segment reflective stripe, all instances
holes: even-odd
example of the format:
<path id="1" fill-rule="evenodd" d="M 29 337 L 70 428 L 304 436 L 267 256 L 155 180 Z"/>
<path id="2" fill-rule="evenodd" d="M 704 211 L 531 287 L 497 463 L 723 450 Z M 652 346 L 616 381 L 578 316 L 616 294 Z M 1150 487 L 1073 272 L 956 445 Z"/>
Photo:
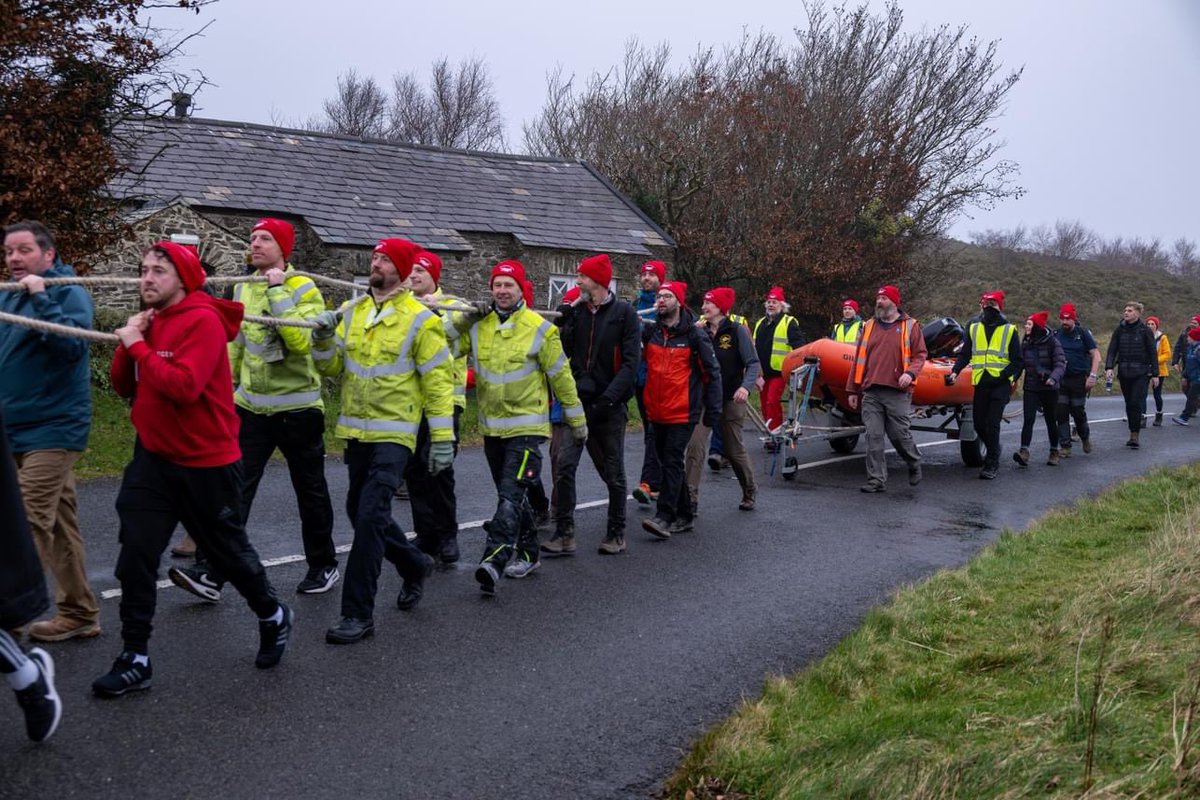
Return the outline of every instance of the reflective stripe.
<path id="1" fill-rule="evenodd" d="M 412 361 L 401 357 L 391 363 L 368 366 L 362 364 L 349 355 L 345 355 L 345 371 L 359 378 L 370 379 L 379 376 L 394 375 L 413 371 L 414 365 Z"/>
<path id="2" fill-rule="evenodd" d="M 781 371 L 784 359 L 790 351 L 787 334 L 789 323 L 796 322 L 794 318 L 786 314 L 782 314 L 774 329 L 771 354 L 769 360 L 769 365 L 772 370 Z M 758 320 L 753 329 L 752 335 L 756 341 L 759 328 L 769 318 L 763 317 Z"/>
<path id="3" fill-rule="evenodd" d="M 865 374 L 866 348 L 875 328 L 875 319 L 871 318 L 865 324 L 861 338 L 857 344 L 854 357 L 853 380 L 855 384 L 861 386 Z M 902 320 L 901 331 L 901 341 L 902 371 L 907 372 L 911 361 L 911 336 L 912 326 L 916 324 L 912 318 L 906 317 Z M 912 381 L 915 385 L 916 378 Z"/>
<path id="4" fill-rule="evenodd" d="M 424 375 L 441 364 L 449 360 L 450 356 L 447 350 L 443 349 L 431 359 L 423 363 L 416 366 L 416 370 L 420 375 Z"/>
<path id="5" fill-rule="evenodd" d="M 993 331 L 990 341 L 982 323 L 976 322 L 970 324 L 969 333 L 972 345 L 972 355 L 970 361 L 972 372 L 972 383 L 977 385 L 985 373 L 997 378 L 1010 363 L 1008 351 L 1012 338 L 1016 331 L 1016 326 L 1010 323 L 999 326 Z"/>
<path id="6" fill-rule="evenodd" d="M 863 321 L 857 320 L 847 329 L 843 323 L 838 323 L 834 329 L 834 340 L 838 342 L 847 343 L 854 343 L 858 338 L 860 332 L 863 328 Z"/>
<path id="7" fill-rule="evenodd" d="M 238 334 L 234 341 L 234 343 L 241 346 L 245 346 L 246 340 L 243 333 L 240 329 Z"/>
<path id="8" fill-rule="evenodd" d="M 337 341 L 331 337 L 323 339 L 314 337 L 311 351 L 312 357 L 316 360 L 327 360 L 335 355 L 337 349 Z"/>
<path id="9" fill-rule="evenodd" d="M 581 404 L 574 406 L 563 406 L 563 412 L 567 418 L 578 418 L 584 416 L 585 412 Z"/>
<path id="10" fill-rule="evenodd" d="M 509 429 L 526 426 L 545 424 L 549 423 L 548 409 L 546 412 L 494 419 L 480 414 L 480 421 L 481 427 L 497 429 Z"/>
<path id="11" fill-rule="evenodd" d="M 296 307 L 296 303 L 290 298 L 286 298 L 279 301 L 269 301 L 269 306 L 270 310 L 273 315 L 279 315 Z"/>
<path id="12" fill-rule="evenodd" d="M 366 419 L 341 415 L 338 419 L 338 424 L 366 432 L 378 431 L 383 432 L 393 432 L 417 434 L 420 423 L 391 419 Z"/>
<path id="13" fill-rule="evenodd" d="M 558 374 L 566 363 L 565 353 L 559 356 L 556 360 L 546 371 L 547 377 L 553 377 Z"/>
<path id="14" fill-rule="evenodd" d="M 254 342 L 239 336 L 242 341 L 240 342 L 248 352 L 256 356 L 260 356 L 266 351 L 266 345 Z"/>
<path id="15" fill-rule="evenodd" d="M 260 406 L 275 407 L 285 405 L 301 405 L 317 403 L 320 399 L 320 390 L 278 395 L 265 395 L 249 392 L 239 385 L 236 394 L 249 403 Z"/>
<path id="16" fill-rule="evenodd" d="M 534 336 L 528 355 L 528 358 L 535 359 L 543 344 L 546 336 L 551 327 L 549 323 L 543 320 L 540 324 Z"/>
<path id="17" fill-rule="evenodd" d="M 426 418 L 431 428 L 448 429 L 453 429 L 453 416 L 435 416 Z"/>
<path id="18" fill-rule="evenodd" d="M 514 371 L 503 373 L 493 372 L 484 368 L 476 363 L 475 369 L 477 380 L 481 378 L 489 383 L 496 384 L 505 384 L 515 382 L 531 375 L 538 370 L 538 364 L 534 362 L 526 362 L 524 366 Z"/>
<path id="19" fill-rule="evenodd" d="M 465 397 L 466 393 L 466 389 L 465 385 L 457 384 L 454 387 L 453 394 L 456 396 L 460 396 Z"/>

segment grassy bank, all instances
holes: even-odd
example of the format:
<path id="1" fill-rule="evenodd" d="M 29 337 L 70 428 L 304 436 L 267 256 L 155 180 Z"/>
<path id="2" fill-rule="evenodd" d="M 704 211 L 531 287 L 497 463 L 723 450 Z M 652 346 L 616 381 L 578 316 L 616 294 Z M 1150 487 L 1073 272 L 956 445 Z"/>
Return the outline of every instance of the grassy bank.
<path id="1" fill-rule="evenodd" d="M 1200 708 L 1200 467 L 1152 473 L 1069 510 L 1052 513 L 1022 534 L 1007 533 L 965 568 L 939 573 L 926 582 L 898 593 L 890 605 L 870 612 L 860 628 L 823 660 L 793 678 L 769 680 L 762 695 L 700 740 L 668 784 L 670 798 L 770 798 L 1200 797 L 1196 733 Z"/>

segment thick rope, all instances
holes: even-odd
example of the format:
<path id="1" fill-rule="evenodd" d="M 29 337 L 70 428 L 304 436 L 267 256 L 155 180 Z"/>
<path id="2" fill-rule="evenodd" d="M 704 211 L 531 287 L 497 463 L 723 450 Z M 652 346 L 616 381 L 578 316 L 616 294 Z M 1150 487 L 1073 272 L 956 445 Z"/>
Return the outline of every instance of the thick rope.
<path id="1" fill-rule="evenodd" d="M 58 324 L 7 313 L 0 311 L 0 322 L 6 322 L 50 333 L 102 342 L 119 342 L 119 338 L 114 334 Z"/>

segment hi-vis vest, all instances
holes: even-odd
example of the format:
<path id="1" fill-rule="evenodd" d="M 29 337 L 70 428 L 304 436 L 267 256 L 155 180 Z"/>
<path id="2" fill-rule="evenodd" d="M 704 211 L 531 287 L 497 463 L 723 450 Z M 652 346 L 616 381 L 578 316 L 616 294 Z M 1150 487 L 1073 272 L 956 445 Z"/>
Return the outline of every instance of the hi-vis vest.
<path id="1" fill-rule="evenodd" d="M 1011 341 L 1017 330 L 1014 324 L 1006 324 L 996 327 L 989 341 L 983 323 L 975 322 L 968 327 L 972 346 L 970 365 L 972 369 L 972 384 L 978 384 L 985 372 L 995 378 L 1011 363 L 1008 354 Z"/>
<path id="2" fill-rule="evenodd" d="M 835 342 L 850 343 L 855 343 L 858 339 L 859 334 L 863 327 L 863 323 L 861 319 L 856 319 L 848 328 L 844 323 L 840 322 L 836 324 L 833 330 L 833 338 Z"/>
<path id="3" fill-rule="evenodd" d="M 788 340 L 787 332 L 790 324 L 796 323 L 795 318 L 786 314 L 782 314 L 773 334 L 771 355 L 769 361 L 770 368 L 778 372 L 782 370 L 784 359 L 791 350 Z M 753 337 L 757 340 L 757 334 L 760 326 L 768 317 L 762 317 L 756 323 L 752 332 Z"/>
<path id="4" fill-rule="evenodd" d="M 861 387 L 865 375 L 866 357 L 866 347 L 875 327 L 875 318 L 866 321 L 861 339 L 857 344 L 855 351 L 853 380 L 856 386 Z M 917 323 L 910 317 L 905 317 L 902 321 L 900 335 L 901 343 L 902 371 L 907 372 L 911 362 L 911 336 L 912 326 Z M 915 385 L 915 376 L 911 385 Z M 863 324 L 859 321 L 859 325 Z"/>
<path id="5" fill-rule="evenodd" d="M 750 328 L 750 321 L 745 317 L 731 312 L 728 316 L 729 320 L 733 323 L 742 325 L 748 329 Z"/>

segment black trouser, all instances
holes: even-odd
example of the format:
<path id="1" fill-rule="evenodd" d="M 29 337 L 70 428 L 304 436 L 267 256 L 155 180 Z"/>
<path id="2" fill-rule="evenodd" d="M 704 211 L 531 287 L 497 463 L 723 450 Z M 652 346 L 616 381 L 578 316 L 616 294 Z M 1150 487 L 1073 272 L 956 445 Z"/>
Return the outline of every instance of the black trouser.
<path id="1" fill-rule="evenodd" d="M 653 426 L 648 417 L 644 400 L 644 386 L 636 389 L 636 403 L 643 426 L 644 442 L 644 459 L 639 482 L 647 484 L 653 491 L 658 491 L 661 487 L 663 476 L 662 466 L 655 448 Z"/>
<path id="2" fill-rule="evenodd" d="M 1188 382 L 1186 392 L 1185 406 L 1183 411 L 1180 416 L 1186 421 L 1196 414 L 1198 408 L 1200 408 L 1200 382 Z"/>
<path id="3" fill-rule="evenodd" d="M 1004 410 L 1011 396 L 1011 385 L 1007 380 L 984 377 L 974 388 L 973 403 L 973 420 L 976 431 L 985 448 L 984 468 L 998 469 L 1001 452 L 1000 443 L 1000 433 Z"/>
<path id="4" fill-rule="evenodd" d="M 1088 377 L 1086 373 L 1065 374 L 1059 389 L 1056 417 L 1058 422 L 1060 447 L 1065 449 L 1071 447 L 1071 421 L 1073 418 L 1080 440 L 1086 442 L 1090 437 L 1090 430 L 1085 407 L 1088 391 L 1086 383 Z"/>
<path id="5" fill-rule="evenodd" d="M 341 616 L 358 619 L 372 619 L 379 578 L 384 557 L 393 564 L 402 579 L 420 579 L 429 560 L 406 536 L 392 516 L 392 500 L 411 454 L 409 447 L 391 442 L 364 442 L 348 439 L 344 456 L 349 475 L 346 509 L 354 529 L 353 543 L 347 559 L 341 606 Z"/>
<path id="6" fill-rule="evenodd" d="M 1163 384 L 1165 379 L 1161 375 L 1157 385 L 1152 387 L 1152 390 L 1155 401 L 1156 414 L 1162 414 L 1163 410 Z M 1143 414 L 1146 414 L 1146 396 L 1143 394 Z"/>
<path id="7" fill-rule="evenodd" d="M 540 475 L 542 458 L 539 447 L 546 440 L 543 436 L 520 436 L 504 438 L 484 436 L 484 451 L 498 494 L 498 505 L 494 516 L 488 525 L 483 560 L 490 561 L 501 569 L 514 555 L 534 562 L 538 561 L 539 541 L 528 494 L 532 487 L 541 485 Z"/>
<path id="8" fill-rule="evenodd" d="M 168 545 L 176 525 L 182 522 L 204 549 L 213 566 L 230 581 L 261 620 L 273 616 L 279 605 L 257 554 L 246 535 L 240 503 L 243 496 L 241 461 L 218 467 L 184 467 L 143 449 L 139 441 L 135 445 L 133 459 L 125 470 L 116 505 L 120 522 L 120 549 L 115 574 L 121 584 L 120 614 L 125 649 L 140 653 L 146 653 L 157 599 L 156 581 L 161 555 Z"/>
<path id="9" fill-rule="evenodd" d="M 1141 429 L 1141 422 L 1144 411 L 1148 384 L 1150 376 L 1144 374 L 1137 376 L 1127 376 L 1119 375 L 1118 378 L 1125 404 L 1128 428 L 1130 432 L 1135 432 Z"/>
<path id="10" fill-rule="evenodd" d="M 428 468 L 431 442 L 430 431 L 427 419 L 423 416 L 420 424 L 415 455 L 408 460 L 405 476 L 409 489 L 409 498 L 417 546 L 428 555 L 439 555 L 443 542 L 456 538 L 457 533 L 456 485 L 453 465 L 436 475 L 430 475 Z M 454 451 L 457 455 L 461 410 L 457 405 L 454 410 L 453 423 L 455 438 Z"/>
<path id="11" fill-rule="evenodd" d="M 568 424 L 564 423 L 553 423 L 549 448 L 551 461 L 552 483 L 552 504 L 556 529 L 556 533 L 571 533 L 574 529 L 574 513 L 577 502 L 576 475 L 584 448 L 575 441 Z"/>
<path id="12" fill-rule="evenodd" d="M 657 424 L 653 425 L 654 437 L 654 446 L 662 472 L 662 483 L 658 500 L 656 516 L 672 523 L 679 517 L 690 517 L 690 502 L 685 477 L 685 463 L 686 449 L 694 427 L 694 423 L 667 424 Z"/>
<path id="13" fill-rule="evenodd" d="M 284 455 L 299 508 L 303 545 L 308 567 L 323 568 L 338 565 L 332 536 L 333 516 L 331 500 L 325 475 L 324 414 L 320 408 L 308 408 L 263 415 L 238 407 L 237 409 L 241 422 L 239 441 L 243 456 L 244 481 L 241 505 L 246 523 L 266 466 L 276 449 Z M 218 583 L 224 583 L 224 576 L 208 560 L 202 547 L 198 546 L 196 560 L 198 565 L 208 570 L 211 579 Z M 195 531 L 187 530 L 195 539 Z"/>
<path id="14" fill-rule="evenodd" d="M 626 525 L 627 486 L 624 465 L 624 446 L 627 418 L 624 408 L 617 408 L 604 415 L 589 410 L 587 414 L 588 435 L 586 449 L 597 472 L 605 483 L 608 491 L 607 533 L 621 535 Z M 582 450 L 573 440 L 568 445 L 558 447 L 556 471 L 554 470 L 554 499 L 557 530 L 566 530 L 565 525 L 573 527 L 576 502 L 576 474 Z"/>
<path id="15" fill-rule="evenodd" d="M 1044 417 L 1051 449 L 1058 449 L 1060 438 L 1059 429 L 1056 417 L 1058 402 L 1058 389 L 1042 389 L 1035 391 L 1024 391 L 1023 396 L 1023 411 L 1024 415 L 1021 436 L 1021 447 L 1028 448 L 1031 442 L 1038 411 L 1042 412 Z"/>

